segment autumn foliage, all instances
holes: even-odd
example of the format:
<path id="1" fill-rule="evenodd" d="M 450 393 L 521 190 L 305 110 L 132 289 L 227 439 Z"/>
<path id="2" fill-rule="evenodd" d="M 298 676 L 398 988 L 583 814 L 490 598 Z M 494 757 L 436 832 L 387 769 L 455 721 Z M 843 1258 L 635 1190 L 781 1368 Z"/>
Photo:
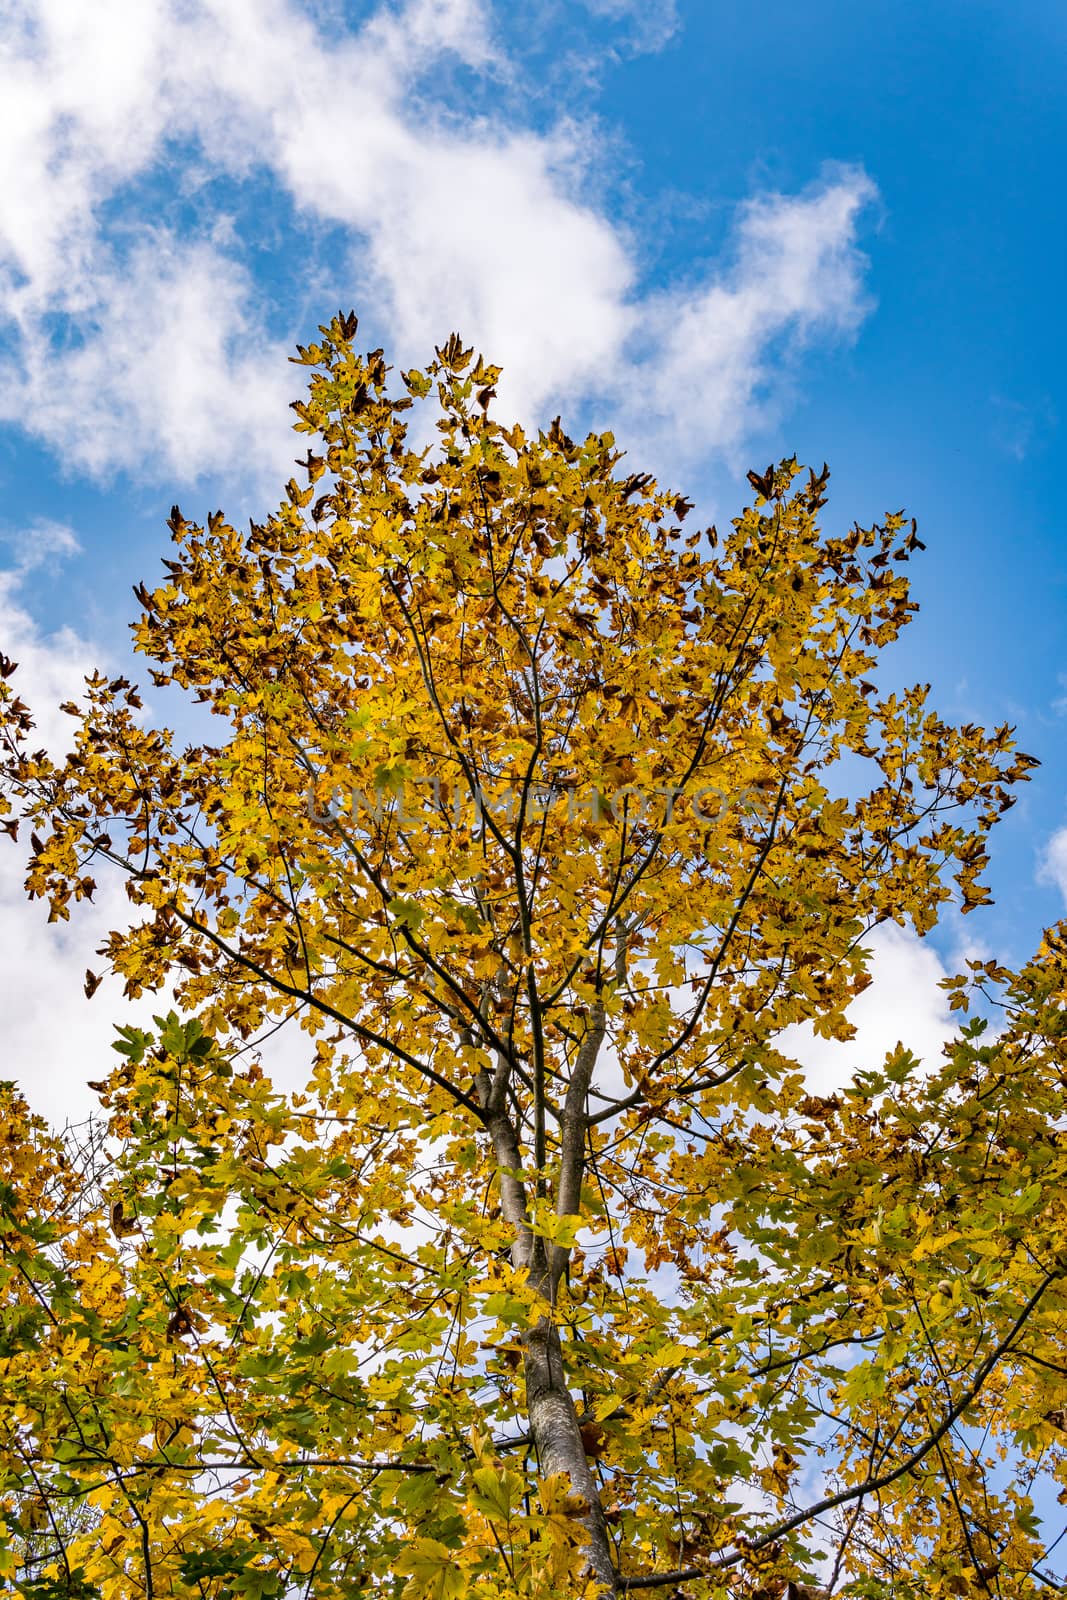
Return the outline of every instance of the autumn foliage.
<path id="1" fill-rule="evenodd" d="M 122 679 L 90 678 L 64 759 L 38 751 L 11 672 L 0 690 L 9 831 L 30 842 L 28 889 L 64 918 L 104 871 L 124 875 L 134 915 L 111 935 L 85 986 L 116 972 L 130 997 L 171 986 L 153 1032 L 122 1025 L 114 1070 L 92 1064 L 107 1125 L 72 1149 L 8 1092 L 0 1165 L 0 1486 L 6 1582 L 25 1596 L 386 1596 L 417 1600 L 677 1593 L 694 1599 L 1044 1595 L 1050 1581 L 1031 1484 L 1066 1485 L 1065 947 L 1054 932 L 1020 975 L 976 962 L 953 999 L 1000 1015 L 992 1035 L 968 1020 L 943 1060 L 918 1064 L 904 1048 L 828 1098 L 811 1095 L 781 1036 L 791 1023 L 845 1039 L 848 1003 L 867 983 L 867 936 L 887 920 L 928 932 L 949 896 L 980 905 L 986 835 L 1030 765 L 1005 728 L 952 727 L 931 710 L 925 688 L 883 692 L 880 657 L 914 612 L 903 567 L 919 543 L 910 520 L 825 532 L 827 477 L 787 462 L 753 477 L 754 501 L 725 532 L 684 529 L 688 503 L 625 464 L 612 436 L 508 430 L 490 415 L 498 372 L 452 338 L 425 368 L 393 380 L 380 351 L 357 354 L 353 317 L 338 317 L 300 357 L 311 383 L 294 410 L 308 449 L 277 513 L 246 531 L 171 514 L 174 553 L 133 630 L 153 682 L 201 705 L 202 742 L 183 746 Z M 276 1091 L 258 1049 L 279 1025 L 306 1037 L 306 1092 Z"/>

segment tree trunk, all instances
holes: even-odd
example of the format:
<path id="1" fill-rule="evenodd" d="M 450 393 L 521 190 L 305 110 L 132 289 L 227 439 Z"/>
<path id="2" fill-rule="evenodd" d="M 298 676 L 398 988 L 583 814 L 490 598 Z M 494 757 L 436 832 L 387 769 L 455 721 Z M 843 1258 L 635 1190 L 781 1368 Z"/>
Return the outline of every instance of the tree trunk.
<path id="1" fill-rule="evenodd" d="M 524 1336 L 524 1368 L 528 1419 L 542 1478 L 557 1473 L 566 1473 L 574 1493 L 587 1503 L 580 1519 L 588 1533 L 586 1552 L 589 1569 L 599 1582 L 599 1600 L 614 1600 L 616 1589 L 612 1556 L 599 1491 L 585 1452 L 574 1404 L 567 1383 L 558 1328 L 550 1317 L 542 1317 Z M 549 1307 L 561 1266 L 553 1250 L 551 1266 L 543 1240 L 531 1231 L 523 1182 L 516 1176 L 522 1165 L 515 1130 L 507 1114 L 492 1105 L 491 1082 L 487 1073 L 480 1075 L 478 1087 L 482 1105 L 488 1108 L 484 1123 L 492 1139 L 498 1163 L 502 1212 L 514 1229 L 512 1260 L 517 1270 L 526 1270 L 527 1281 Z"/>
<path id="2" fill-rule="evenodd" d="M 565 1472 L 569 1477 L 573 1492 L 585 1501 L 587 1508 L 580 1517 L 588 1532 L 586 1551 L 590 1569 L 600 1584 L 600 1600 L 613 1600 L 616 1593 L 613 1561 L 598 1487 L 586 1456 L 574 1405 L 566 1380 L 558 1328 L 549 1318 L 543 1318 L 526 1334 L 524 1363 L 528 1416 L 542 1476 Z"/>

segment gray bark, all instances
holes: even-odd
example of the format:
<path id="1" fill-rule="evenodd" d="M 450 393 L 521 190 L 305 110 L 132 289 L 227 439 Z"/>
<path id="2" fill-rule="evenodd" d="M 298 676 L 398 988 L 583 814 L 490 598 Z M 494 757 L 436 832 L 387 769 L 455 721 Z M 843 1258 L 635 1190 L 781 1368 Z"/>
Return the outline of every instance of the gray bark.
<path id="1" fill-rule="evenodd" d="M 601 1586 L 602 1600 L 613 1600 L 616 1590 L 613 1562 L 599 1490 L 585 1453 L 575 1409 L 566 1381 L 558 1329 L 548 1318 L 540 1320 L 528 1333 L 525 1340 L 525 1374 L 528 1417 L 542 1476 L 565 1472 L 569 1477 L 573 1492 L 584 1499 L 588 1508 L 580 1517 L 588 1532 L 586 1550 L 589 1566 Z"/>
<path id="2" fill-rule="evenodd" d="M 586 1455 L 574 1403 L 568 1387 L 558 1329 L 550 1317 L 543 1317 L 524 1336 L 524 1371 L 530 1432 L 536 1448 L 541 1476 L 566 1473 L 574 1493 L 587 1504 L 579 1519 L 587 1530 L 586 1552 L 589 1568 L 599 1582 L 601 1600 L 613 1600 L 617 1593 L 612 1556 L 598 1487 Z M 502 1213 L 513 1229 L 512 1260 L 516 1270 L 526 1270 L 528 1284 L 550 1306 L 564 1261 L 554 1246 L 551 1267 L 543 1239 L 531 1231 L 524 1186 L 519 1176 L 521 1157 L 514 1127 L 505 1110 L 494 1101 L 492 1080 L 486 1072 L 479 1078 L 478 1089 L 498 1166 Z"/>

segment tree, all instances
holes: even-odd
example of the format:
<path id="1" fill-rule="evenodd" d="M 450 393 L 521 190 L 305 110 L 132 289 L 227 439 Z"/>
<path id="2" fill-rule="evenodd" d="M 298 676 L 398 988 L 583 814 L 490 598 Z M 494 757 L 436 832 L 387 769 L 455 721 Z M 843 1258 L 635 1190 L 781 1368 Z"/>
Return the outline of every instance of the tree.
<path id="1" fill-rule="evenodd" d="M 136 1595 L 611 1596 L 658 1588 L 688 1596 L 929 1595 L 1048 1592 L 1026 1463 L 1063 1477 L 1062 1005 L 1064 952 L 1054 933 L 1023 975 L 976 963 L 970 980 L 1008 1010 L 994 1044 L 969 1022 L 940 1067 L 898 1054 L 833 1097 L 811 1096 L 780 1035 L 793 1022 L 848 1038 L 847 1005 L 868 981 L 866 936 L 887 919 L 928 932 L 949 895 L 980 905 L 986 835 L 1030 765 L 1005 728 L 952 727 L 928 708 L 926 687 L 881 695 L 871 676 L 915 608 L 901 567 L 920 543 L 903 514 L 831 537 L 819 527 L 829 478 L 786 462 L 752 478 L 755 500 L 726 532 L 681 532 L 689 504 L 621 465 L 613 436 L 507 430 L 489 416 L 498 372 L 453 338 L 395 392 L 381 351 L 357 354 L 355 317 L 338 317 L 299 358 L 312 375 L 295 424 L 310 446 L 277 514 L 241 535 L 216 512 L 203 528 L 171 513 L 176 554 L 133 630 L 154 682 L 215 718 L 189 747 L 150 721 L 126 678 L 90 677 L 65 759 L 30 750 L 31 718 L 3 671 L 9 830 L 32 829 L 28 889 L 64 918 L 103 868 L 123 873 L 136 916 L 100 952 L 132 998 L 171 984 L 175 1004 L 151 1031 L 120 1029 L 120 1063 L 100 1089 L 116 1163 L 79 1235 L 81 1307 L 33 1278 L 46 1318 L 37 1344 L 3 1372 L 19 1422 L 3 1466 L 10 1504 L 67 1496 L 97 1519 L 39 1579 L 116 1599 Z M 305 1094 L 280 1095 L 263 1072 L 256 1045 L 282 1023 L 304 1029 L 313 1071 Z M 985 1463 L 998 1447 L 1011 1451 L 1008 1482 Z"/>

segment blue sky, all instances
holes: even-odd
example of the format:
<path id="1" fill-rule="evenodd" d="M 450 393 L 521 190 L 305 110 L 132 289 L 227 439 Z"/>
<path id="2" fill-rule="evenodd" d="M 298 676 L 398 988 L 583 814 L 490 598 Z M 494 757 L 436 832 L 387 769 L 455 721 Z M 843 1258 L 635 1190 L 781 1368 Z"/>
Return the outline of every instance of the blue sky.
<path id="1" fill-rule="evenodd" d="M 746 468 L 791 453 L 833 469 L 830 517 L 846 524 L 906 505 L 929 548 L 913 570 L 920 617 L 890 663 L 899 681 L 930 680 L 938 709 L 958 719 L 1017 723 L 1021 745 L 1045 763 L 993 840 L 995 909 L 946 924 L 927 950 L 891 936 L 881 951 L 883 999 L 869 1001 L 864 1049 L 882 1046 L 907 990 L 919 1047 L 944 1031 L 935 978 L 969 946 L 1021 961 L 1067 896 L 1067 665 L 1061 649 L 1067 582 L 1059 474 L 1064 424 L 1064 230 L 1057 224 L 1065 148 L 1067 16 L 1057 5 L 869 0 L 867 4 L 664 0 L 412 0 L 381 5 L 273 0 L 12 1 L 0 13 L 0 569 L 0 647 L 21 660 L 40 710 L 95 660 L 123 661 L 131 584 L 157 574 L 171 502 L 197 517 L 219 503 L 236 516 L 264 511 L 291 469 L 287 405 L 300 381 L 284 356 L 339 306 L 357 308 L 367 337 L 408 363 L 455 327 L 508 369 L 501 401 L 521 416 L 614 426 L 629 450 L 721 519 L 740 507 Z M 86 1022 L 79 993 L 94 930 L 48 930 L 20 903 L 14 851 L 0 863 L 0 938 L 15 961 L 16 1048 L 38 1054 L 43 1037 L 101 1049 L 118 1000 Z M 34 1090 L 58 1114 L 81 1068 Z"/>

